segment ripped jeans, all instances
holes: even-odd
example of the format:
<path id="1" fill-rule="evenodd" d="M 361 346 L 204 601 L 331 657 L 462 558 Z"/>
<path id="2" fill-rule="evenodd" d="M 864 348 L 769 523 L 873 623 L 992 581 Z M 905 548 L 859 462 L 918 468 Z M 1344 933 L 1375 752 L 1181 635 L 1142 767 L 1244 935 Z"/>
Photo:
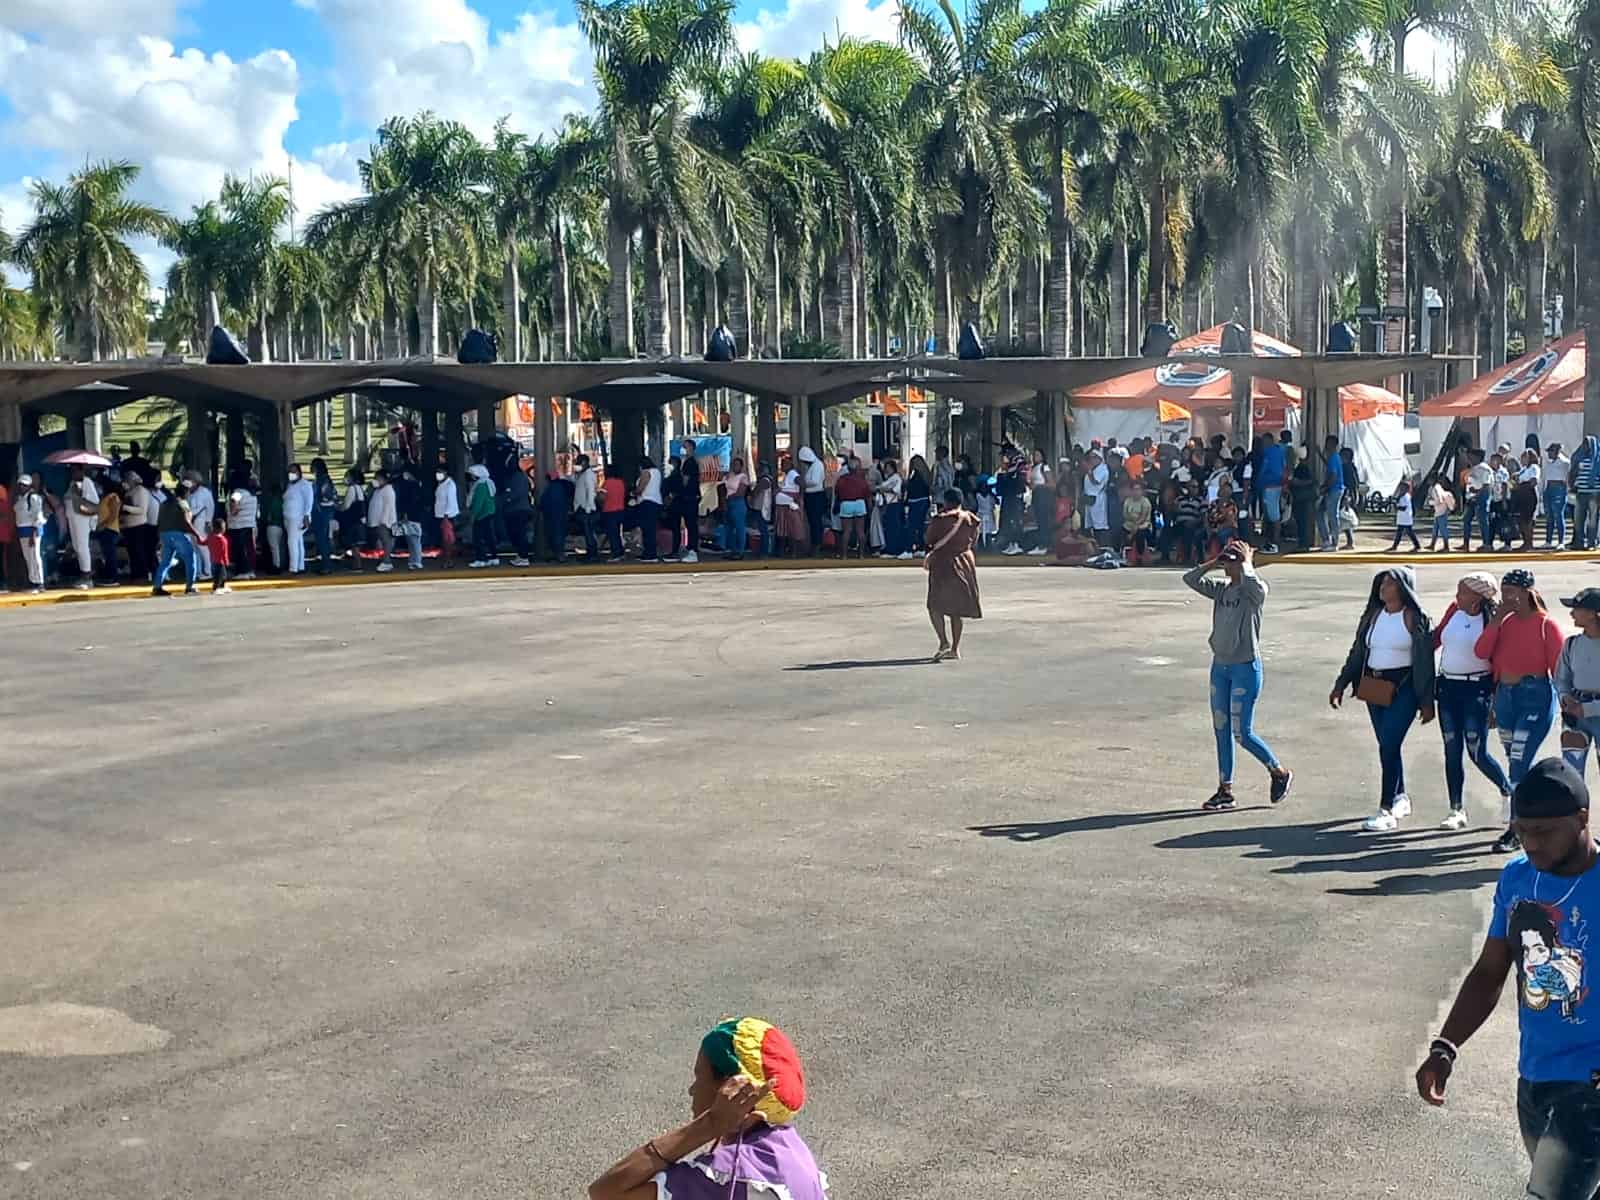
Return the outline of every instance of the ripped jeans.
<path id="1" fill-rule="evenodd" d="M 1489 742 L 1488 720 L 1495 687 L 1491 679 L 1450 678 L 1440 675 L 1436 681 L 1437 714 L 1444 747 L 1446 785 L 1451 809 L 1457 811 L 1464 807 L 1465 770 L 1463 752 L 1503 797 L 1509 795 L 1510 786 L 1504 771 L 1492 755 Z"/>
<path id="2" fill-rule="evenodd" d="M 1549 678 L 1528 676 L 1513 684 L 1500 684 L 1497 688 L 1494 706 L 1497 727 L 1508 759 L 1508 778 L 1513 790 L 1537 759 L 1538 751 L 1556 718 L 1557 708 L 1554 686 Z"/>
<path id="3" fill-rule="evenodd" d="M 1563 717 L 1563 733 L 1574 732 L 1582 734 L 1588 741 L 1581 747 L 1568 747 L 1563 745 L 1561 751 L 1563 759 L 1581 776 L 1585 776 L 1590 745 L 1600 739 L 1600 716 L 1586 716 L 1572 722 Z"/>
<path id="4" fill-rule="evenodd" d="M 1270 770 L 1277 770 L 1280 764 L 1269 746 L 1253 730 L 1254 708 L 1263 686 L 1262 661 L 1258 658 L 1248 663 L 1226 664 L 1213 662 L 1210 674 L 1210 703 L 1216 743 L 1220 783 L 1231 783 L 1235 759 L 1234 742 L 1238 744 Z"/>

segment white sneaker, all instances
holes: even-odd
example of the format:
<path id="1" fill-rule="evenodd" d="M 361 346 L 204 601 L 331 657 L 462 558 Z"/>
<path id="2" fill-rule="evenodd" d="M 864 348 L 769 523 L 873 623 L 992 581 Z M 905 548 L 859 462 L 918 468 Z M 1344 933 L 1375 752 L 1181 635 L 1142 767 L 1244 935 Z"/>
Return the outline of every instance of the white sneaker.
<path id="1" fill-rule="evenodd" d="M 423 564 L 419 563 L 408 563 L 408 569 L 412 571 L 421 571 L 424 569 Z"/>
<path id="2" fill-rule="evenodd" d="M 1008 556 L 1014 556 L 1022 554 L 1023 552 L 1019 544 L 1013 542 L 1006 547 L 1001 553 Z"/>
<path id="3" fill-rule="evenodd" d="M 469 568 L 476 569 L 482 568 L 488 565 L 484 560 L 474 560 L 469 563 Z"/>
<path id="4" fill-rule="evenodd" d="M 1367 819 L 1363 824 L 1363 829 L 1368 832 L 1379 832 L 1395 830 L 1398 826 L 1398 821 L 1393 812 L 1380 809 L 1377 813 Z"/>
<path id="5" fill-rule="evenodd" d="M 679 561 L 683 563 L 698 563 L 698 556 L 696 551 L 688 551 L 681 555 Z"/>
<path id="6" fill-rule="evenodd" d="M 1406 795 L 1402 794 L 1395 798 L 1391 811 L 1398 821 L 1410 816 L 1412 809 L 1411 803 Z"/>
<path id="7" fill-rule="evenodd" d="M 377 573 L 390 573 L 395 569 L 393 563 L 385 561 L 379 564 L 376 569 Z"/>
<path id="8" fill-rule="evenodd" d="M 897 560 L 913 560 L 916 556 L 912 551 L 905 551 L 897 556 Z"/>
<path id="9" fill-rule="evenodd" d="M 1443 830 L 1458 831 L 1467 830 L 1469 822 L 1464 810 L 1454 809 L 1437 827 Z"/>
<path id="10" fill-rule="evenodd" d="M 1049 551 L 1044 547 L 1036 547 L 1025 552 L 1030 556 L 1045 556 Z"/>
<path id="11" fill-rule="evenodd" d="M 514 567 L 523 568 L 530 566 L 530 561 L 524 557 L 517 557 L 510 560 L 510 565 Z"/>

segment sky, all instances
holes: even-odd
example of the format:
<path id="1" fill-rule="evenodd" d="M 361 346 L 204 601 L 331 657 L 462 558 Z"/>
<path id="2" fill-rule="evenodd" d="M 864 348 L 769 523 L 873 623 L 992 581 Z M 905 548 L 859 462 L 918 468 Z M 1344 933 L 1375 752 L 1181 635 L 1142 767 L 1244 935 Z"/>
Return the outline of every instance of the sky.
<path id="1" fill-rule="evenodd" d="M 530 135 L 556 127 L 566 113 L 593 107 L 590 58 L 569 0 L 185 0 L 0 0 L 0 225 L 15 233 L 28 220 L 30 179 L 62 179 L 85 160 L 128 159 L 142 167 L 135 195 L 179 216 L 218 193 L 225 174 L 267 173 L 290 176 L 299 221 L 357 191 L 357 163 L 384 117 L 429 108 L 487 135 L 501 116 Z M 896 0 L 740 0 L 735 24 L 742 49 L 804 57 L 838 33 L 892 39 L 896 32 Z M 159 287 L 172 255 L 145 242 L 138 247 Z"/>

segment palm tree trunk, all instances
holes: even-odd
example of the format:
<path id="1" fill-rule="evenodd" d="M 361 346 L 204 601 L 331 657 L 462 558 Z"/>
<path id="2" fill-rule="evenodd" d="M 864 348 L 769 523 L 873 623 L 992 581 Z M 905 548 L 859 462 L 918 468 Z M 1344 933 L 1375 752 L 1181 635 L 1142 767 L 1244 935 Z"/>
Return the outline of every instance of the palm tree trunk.
<path id="1" fill-rule="evenodd" d="M 685 355 L 689 353 L 688 344 L 689 325 L 688 320 L 688 298 L 685 283 L 685 257 L 682 233 L 675 230 L 673 257 L 674 302 L 673 309 L 674 318 L 673 335 L 674 354 Z"/>
<path id="2" fill-rule="evenodd" d="M 550 298 L 552 318 L 550 335 L 552 359 L 564 361 L 571 360 L 573 353 L 573 333 L 570 320 L 571 288 L 569 263 L 559 215 L 551 228 L 550 247 L 554 277 Z"/>
<path id="3" fill-rule="evenodd" d="M 608 296 L 608 312 L 611 355 L 630 358 L 635 355 L 631 300 L 631 232 L 622 221 L 617 202 L 613 201 L 608 211 L 607 224 L 607 262 L 609 273 Z"/>
<path id="4" fill-rule="evenodd" d="M 1544 328 L 1544 317 L 1548 251 L 1548 245 L 1544 239 L 1539 239 L 1527 245 L 1527 275 L 1525 287 L 1525 305 L 1523 327 L 1526 353 L 1536 353 L 1543 350 L 1546 343 Z"/>
<path id="5" fill-rule="evenodd" d="M 1313 262 L 1308 222 L 1303 216 L 1295 219 L 1292 225 L 1292 235 L 1295 245 L 1293 261 L 1298 269 L 1295 279 L 1296 294 L 1295 315 L 1295 335 L 1302 352 L 1309 355 L 1321 353 L 1324 345 L 1320 330 L 1319 311 L 1322 292 L 1320 273 Z"/>
<path id="6" fill-rule="evenodd" d="M 658 230 L 647 220 L 641 228 L 641 244 L 644 261 L 644 300 L 646 324 L 646 338 L 644 350 L 646 356 L 659 357 L 669 354 L 665 308 L 667 300 L 662 250 Z"/>
<path id="7" fill-rule="evenodd" d="M 951 340 L 951 312 L 950 274 L 948 255 L 941 241 L 935 243 L 934 318 L 935 353 L 942 354 L 952 353 L 954 349 Z"/>
<path id="8" fill-rule="evenodd" d="M 761 293 L 765 308 L 765 318 L 763 326 L 763 353 L 782 358 L 782 336 L 781 332 L 783 300 L 781 286 L 782 279 L 779 242 L 776 230 L 770 230 L 768 236 L 768 243 L 763 260 L 761 275 Z"/>
<path id="9" fill-rule="evenodd" d="M 999 325 L 996 331 L 996 336 L 1005 353 L 1009 353 L 1016 340 L 1015 325 L 1015 304 L 1016 282 L 1012 273 L 1006 272 L 999 281 Z"/>
<path id="10" fill-rule="evenodd" d="M 399 358 L 401 342 L 400 329 L 401 314 L 391 290 L 384 285 L 382 302 L 383 308 L 381 323 L 381 355 L 384 360 Z"/>
<path id="11" fill-rule="evenodd" d="M 737 249 L 730 254 L 728 273 L 729 286 L 727 311 L 730 329 L 736 343 L 738 356 L 743 359 L 749 357 L 753 340 L 749 299 L 750 282 L 742 254 Z"/>
<path id="12" fill-rule="evenodd" d="M 852 207 L 845 227 L 849 280 L 844 320 L 850 344 L 849 353 L 852 357 L 872 357 L 872 351 L 866 340 L 866 318 L 868 302 L 868 281 L 864 251 L 857 215 Z"/>
<path id="13" fill-rule="evenodd" d="M 1498 367 L 1507 361 L 1509 291 L 1509 281 L 1504 273 L 1495 270 L 1490 278 L 1491 296 L 1490 367 Z"/>
<path id="14" fill-rule="evenodd" d="M 1585 332 L 1586 346 L 1600 348 L 1600 295 L 1596 295 L 1594 281 L 1600 278 L 1600 223 L 1590 219 L 1574 238 L 1574 292 L 1580 279 L 1589 285 L 1586 291 L 1578 294 L 1581 305 L 1575 315 Z M 1584 436 L 1600 435 L 1600 370 L 1587 370 L 1584 395 Z M 1583 256 L 1580 275 L 1579 254 Z"/>
<path id="15" fill-rule="evenodd" d="M 514 238 L 508 238 L 504 248 L 505 257 L 502 284 L 500 328 L 502 341 L 501 356 L 505 361 L 518 362 L 523 361 L 524 355 L 520 285 L 519 248 Z"/>
<path id="16" fill-rule="evenodd" d="M 1165 322 L 1167 311 L 1167 281 L 1168 255 L 1167 251 L 1168 191 L 1165 179 L 1157 178 L 1152 184 L 1149 197 L 1149 254 L 1148 281 L 1144 310 L 1145 325 Z"/>
<path id="17" fill-rule="evenodd" d="M 849 283 L 847 257 L 842 251 L 828 257 L 824 262 L 821 284 L 821 336 L 838 346 L 843 357 L 854 357 L 852 349 L 845 343 L 844 296 Z"/>
<path id="18" fill-rule="evenodd" d="M 1022 282 L 1020 290 L 1020 332 L 1024 350 L 1028 354 L 1040 354 L 1042 347 L 1042 317 L 1040 295 L 1041 263 L 1037 251 L 1030 249 L 1023 255 Z"/>
<path id="19" fill-rule="evenodd" d="M 420 268 L 418 284 L 418 316 L 420 327 L 419 356 L 426 358 L 434 358 L 438 349 L 439 325 L 439 309 L 435 273 L 431 264 L 424 261 Z"/>
<path id="20" fill-rule="evenodd" d="M 1128 249 L 1126 241 L 1120 236 L 1113 239 L 1108 274 L 1108 313 L 1107 317 L 1108 339 L 1107 353 L 1114 358 L 1130 354 L 1128 318 Z"/>

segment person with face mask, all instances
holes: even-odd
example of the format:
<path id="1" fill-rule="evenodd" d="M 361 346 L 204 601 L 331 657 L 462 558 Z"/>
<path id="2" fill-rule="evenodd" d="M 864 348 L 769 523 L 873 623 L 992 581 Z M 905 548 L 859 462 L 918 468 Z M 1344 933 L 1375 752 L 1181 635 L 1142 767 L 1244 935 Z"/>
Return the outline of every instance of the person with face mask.
<path id="1" fill-rule="evenodd" d="M 302 574 L 305 570 L 305 535 L 310 525 L 315 502 L 315 492 L 310 482 L 304 478 L 299 463 L 293 463 L 289 470 L 289 482 L 283 496 L 284 529 L 288 552 L 288 570 L 291 575 Z"/>
<path id="2" fill-rule="evenodd" d="M 71 470 L 71 479 L 65 499 L 65 511 L 74 554 L 78 564 L 79 579 L 73 586 L 81 591 L 92 587 L 92 573 L 90 541 L 98 521 L 100 493 L 84 467 L 75 465 Z"/>
<path id="3" fill-rule="evenodd" d="M 20 549 L 25 564 L 32 593 L 37 594 L 44 590 L 44 574 L 41 547 L 43 529 L 46 519 L 43 498 L 35 488 L 32 476 L 24 473 L 18 477 L 12 505 Z"/>
<path id="4" fill-rule="evenodd" d="M 203 533 L 208 532 L 216 514 L 216 501 L 214 495 L 198 471 L 190 470 L 185 475 L 189 485 L 189 500 L 192 522 L 195 528 Z M 203 539 L 196 547 L 199 569 L 199 578 L 208 580 L 212 573 L 211 557 Z"/>
<path id="5" fill-rule="evenodd" d="M 448 558 L 453 552 L 455 544 L 455 523 L 460 514 L 457 483 L 442 467 L 435 470 L 435 485 L 433 514 L 437 525 L 437 535 L 444 557 Z"/>

